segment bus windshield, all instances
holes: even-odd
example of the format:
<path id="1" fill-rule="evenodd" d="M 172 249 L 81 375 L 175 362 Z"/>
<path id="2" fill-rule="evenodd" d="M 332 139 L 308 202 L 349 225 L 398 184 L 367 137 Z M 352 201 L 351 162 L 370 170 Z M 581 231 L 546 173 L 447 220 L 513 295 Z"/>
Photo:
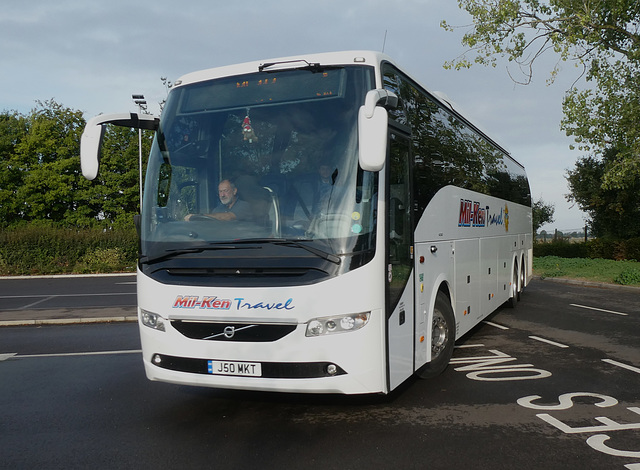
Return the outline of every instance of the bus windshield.
<path id="1" fill-rule="evenodd" d="M 349 66 L 275 71 L 221 78 L 177 87 L 170 92 L 152 149 L 147 169 L 141 224 L 141 260 L 162 259 L 168 253 L 189 253 L 189 257 L 197 257 L 202 247 L 258 243 L 286 243 L 293 240 L 299 246 L 334 256 L 370 250 L 374 247 L 377 176 L 358 167 L 357 113 L 367 91 L 373 87 L 373 68 L 360 66 Z"/>

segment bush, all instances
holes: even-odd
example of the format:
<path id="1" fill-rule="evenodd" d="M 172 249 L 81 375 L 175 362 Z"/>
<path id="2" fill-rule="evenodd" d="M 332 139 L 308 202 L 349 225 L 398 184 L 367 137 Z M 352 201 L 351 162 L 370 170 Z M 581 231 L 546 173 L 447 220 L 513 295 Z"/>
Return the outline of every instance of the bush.
<path id="1" fill-rule="evenodd" d="M 111 248 L 102 248 L 98 247 L 90 250 L 82 256 L 81 260 L 75 265 L 73 271 L 79 273 L 99 273 L 119 271 L 123 270 L 127 265 L 123 251 L 119 247 Z"/>
<path id="2" fill-rule="evenodd" d="M 626 241 L 625 244 L 626 251 L 625 252 L 625 259 L 632 260 L 640 261 L 640 238 L 634 238 Z"/>
<path id="3" fill-rule="evenodd" d="M 534 243 L 534 256 L 540 257 L 551 256 L 556 256 L 564 258 L 583 258 L 600 259 L 623 260 L 640 260 L 640 238 L 636 238 L 627 240 L 617 240 L 606 238 L 591 239 L 586 243 L 571 243 L 565 240 L 555 240 L 550 243 Z"/>
<path id="4" fill-rule="evenodd" d="M 594 258 L 621 260 L 640 260 L 640 238 L 635 238 L 627 240 L 617 240 L 605 238 L 590 240 L 587 244 L 588 252 L 589 257 Z"/>
<path id="5" fill-rule="evenodd" d="M 615 277 L 614 282 L 623 285 L 627 285 L 640 284 L 640 269 L 634 268 L 629 268 L 622 271 L 619 275 Z"/>
<path id="6" fill-rule="evenodd" d="M 573 243 L 563 240 L 555 240 L 550 243 L 534 243 L 534 256 L 542 257 L 547 256 L 555 256 L 565 258 L 588 258 L 587 247 L 584 243 Z"/>
<path id="7" fill-rule="evenodd" d="M 116 230 L 88 229 L 76 230 L 56 227 L 50 223 L 31 223 L 8 229 L 0 230 L 0 275 L 60 274 L 78 272 L 98 272 L 131 271 L 135 269 L 138 250 L 137 233 L 133 230 Z"/>
<path id="8" fill-rule="evenodd" d="M 587 244 L 587 248 L 588 254 L 590 258 L 599 259 L 615 259 L 614 254 L 616 250 L 616 241 L 610 239 L 604 238 L 597 238 L 599 239 L 590 240 Z"/>

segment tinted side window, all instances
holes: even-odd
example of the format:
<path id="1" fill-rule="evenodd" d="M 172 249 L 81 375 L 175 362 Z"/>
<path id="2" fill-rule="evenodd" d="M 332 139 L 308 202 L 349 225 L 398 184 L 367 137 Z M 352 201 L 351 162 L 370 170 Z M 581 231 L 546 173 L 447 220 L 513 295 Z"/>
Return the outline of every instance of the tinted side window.
<path id="1" fill-rule="evenodd" d="M 530 206 L 530 192 L 524 169 L 496 146 L 455 114 L 438 104 L 434 98 L 390 64 L 384 66 L 384 86 L 399 96 L 401 105 L 389 114 L 391 118 L 411 129 L 416 207 L 418 214 L 423 211 L 435 193 L 444 186 L 453 185 Z"/>

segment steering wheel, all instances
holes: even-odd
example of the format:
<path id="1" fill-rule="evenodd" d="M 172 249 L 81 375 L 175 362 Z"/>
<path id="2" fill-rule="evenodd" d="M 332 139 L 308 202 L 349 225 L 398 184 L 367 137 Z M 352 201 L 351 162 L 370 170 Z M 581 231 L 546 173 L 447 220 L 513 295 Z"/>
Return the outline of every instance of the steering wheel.
<path id="1" fill-rule="evenodd" d="M 219 221 L 216 219 L 205 215 L 199 214 L 191 214 L 189 217 L 188 221 L 195 221 L 193 222 L 202 221 L 208 221 L 206 222 L 215 221 Z"/>
<path id="2" fill-rule="evenodd" d="M 309 232 L 312 233 L 330 238 L 345 236 L 350 233 L 350 229 L 354 222 L 349 215 L 338 213 L 330 213 L 328 214 L 323 214 L 312 221 L 309 228 Z"/>

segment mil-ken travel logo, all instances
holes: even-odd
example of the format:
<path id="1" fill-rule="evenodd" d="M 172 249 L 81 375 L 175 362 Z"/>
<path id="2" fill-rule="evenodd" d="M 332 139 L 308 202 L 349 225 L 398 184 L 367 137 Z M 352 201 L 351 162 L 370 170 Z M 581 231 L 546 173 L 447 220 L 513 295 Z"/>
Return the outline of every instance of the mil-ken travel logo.
<path id="1" fill-rule="evenodd" d="M 219 310 L 229 310 L 234 307 L 238 310 L 292 310 L 296 307 L 293 304 L 293 298 L 290 298 L 283 302 L 266 302 L 262 301 L 256 302 L 251 302 L 247 301 L 242 297 L 238 297 L 233 299 L 221 299 L 216 296 L 210 296 L 178 295 L 173 304 L 172 308 L 177 309 L 196 309 Z"/>
<path id="2" fill-rule="evenodd" d="M 465 199 L 460 199 L 460 206 L 458 227 L 477 227 L 504 226 L 506 231 L 508 231 L 509 225 L 509 218 L 508 205 L 506 204 L 497 211 L 492 212 L 489 205 L 481 205 L 479 201 L 473 201 Z"/>

